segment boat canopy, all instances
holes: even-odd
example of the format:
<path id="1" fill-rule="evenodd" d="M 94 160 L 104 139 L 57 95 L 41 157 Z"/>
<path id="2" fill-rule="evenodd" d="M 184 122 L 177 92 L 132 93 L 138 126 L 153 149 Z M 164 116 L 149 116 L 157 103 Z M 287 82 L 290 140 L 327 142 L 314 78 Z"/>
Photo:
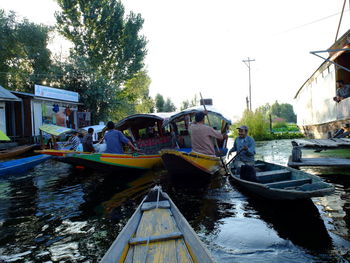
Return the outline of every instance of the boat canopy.
<path id="1" fill-rule="evenodd" d="M 11 140 L 5 133 L 0 130 L 0 141 L 11 141 Z"/>
<path id="2" fill-rule="evenodd" d="M 175 113 L 159 112 L 159 113 L 139 114 L 137 114 L 131 115 L 123 119 L 116 124 L 117 129 L 122 131 L 132 127 L 133 129 L 137 129 L 137 130 L 145 128 L 152 126 L 154 126 L 155 122 L 162 122 L 166 120 Z"/>
<path id="3" fill-rule="evenodd" d="M 186 115 L 193 115 L 198 112 L 203 111 L 204 111 L 204 107 L 202 106 L 196 106 L 184 110 L 173 115 L 171 117 L 164 121 L 163 126 L 164 127 L 173 122 L 181 121 Z M 231 120 L 223 115 L 217 110 L 212 106 L 208 106 L 207 104 L 206 108 L 209 114 L 212 114 L 218 117 L 222 120 L 226 122 L 227 124 L 231 125 Z"/>
<path id="4" fill-rule="evenodd" d="M 55 125 L 47 124 L 40 127 L 38 128 L 42 131 L 47 133 L 51 135 L 58 136 L 64 133 L 68 132 L 73 131 L 72 129 Z"/>
<path id="5" fill-rule="evenodd" d="M 106 125 L 92 125 L 94 126 L 89 126 L 80 128 L 79 131 L 83 133 L 86 133 L 87 132 L 89 128 L 93 128 L 95 133 L 99 133 L 103 131 L 104 128 L 106 128 Z"/>

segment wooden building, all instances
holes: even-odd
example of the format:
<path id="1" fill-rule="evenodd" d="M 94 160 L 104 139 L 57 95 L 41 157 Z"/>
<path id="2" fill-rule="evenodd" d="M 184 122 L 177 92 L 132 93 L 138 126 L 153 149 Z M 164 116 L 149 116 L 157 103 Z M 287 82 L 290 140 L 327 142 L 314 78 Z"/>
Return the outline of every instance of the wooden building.
<path id="1" fill-rule="evenodd" d="M 343 128 L 345 124 L 350 123 L 350 98 L 346 98 L 338 103 L 333 100 L 336 95 L 336 80 L 343 80 L 346 84 L 350 84 L 350 29 L 327 50 L 325 51 L 310 52 L 320 57 L 319 53 L 328 53 L 328 58 L 321 57 L 325 60 L 319 67 L 302 86 L 295 95 L 295 109 L 297 116 L 297 123 L 301 130 L 306 136 L 318 139 L 331 137 L 337 129 Z"/>

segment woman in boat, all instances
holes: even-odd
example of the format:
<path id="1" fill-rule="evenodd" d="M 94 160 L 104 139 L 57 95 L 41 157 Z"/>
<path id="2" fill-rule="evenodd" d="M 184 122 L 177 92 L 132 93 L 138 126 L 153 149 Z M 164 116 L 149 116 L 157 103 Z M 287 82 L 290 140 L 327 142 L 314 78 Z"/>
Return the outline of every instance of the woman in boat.
<path id="1" fill-rule="evenodd" d="M 107 147 L 105 152 L 108 153 L 119 154 L 123 154 L 124 152 L 123 153 L 122 143 L 126 144 L 131 147 L 134 151 L 139 151 L 131 142 L 128 138 L 126 138 L 124 134 L 120 131 L 119 130 L 115 130 L 115 124 L 111 121 L 110 120 L 107 124 L 107 131 L 104 136 L 105 142 L 106 140 L 106 145 Z"/>
<path id="2" fill-rule="evenodd" d="M 191 138 L 192 147 L 192 151 L 208 155 L 212 155 L 215 156 L 215 149 L 213 141 L 217 139 L 222 140 L 224 139 L 223 135 L 218 131 L 209 126 L 204 124 L 204 121 L 205 113 L 201 111 L 195 114 L 195 123 L 190 124 L 189 130 Z"/>

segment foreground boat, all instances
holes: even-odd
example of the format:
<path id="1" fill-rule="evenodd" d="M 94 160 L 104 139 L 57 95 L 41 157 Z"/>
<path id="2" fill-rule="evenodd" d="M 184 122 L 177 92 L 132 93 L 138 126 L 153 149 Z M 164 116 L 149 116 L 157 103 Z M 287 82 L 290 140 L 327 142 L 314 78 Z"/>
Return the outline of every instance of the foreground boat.
<path id="1" fill-rule="evenodd" d="M 177 175 L 197 175 L 201 176 L 212 175 L 219 171 L 222 167 L 221 162 L 219 157 L 212 156 L 194 152 L 187 152 L 184 150 L 167 149 L 160 151 L 160 152 L 164 165 L 170 174 Z"/>
<path id="2" fill-rule="evenodd" d="M 23 146 L 19 146 L 4 150 L 1 150 L 0 153 L 0 159 L 11 158 L 27 152 L 33 149 L 35 145 L 21 145 Z"/>
<path id="3" fill-rule="evenodd" d="M 230 173 L 230 178 L 237 184 L 252 193 L 268 199 L 285 200 L 307 199 L 313 197 L 319 197 L 331 194 L 334 192 L 334 187 L 330 184 L 323 181 L 320 177 L 301 171 L 287 167 L 262 161 L 256 161 L 255 165 L 257 170 L 256 177 L 256 181 L 250 181 L 240 178 L 240 175 L 236 174 L 234 169 L 228 169 Z"/>
<path id="4" fill-rule="evenodd" d="M 119 154 L 97 153 L 67 153 L 57 160 L 75 165 L 84 166 L 88 168 L 95 169 L 99 169 L 108 171 L 121 172 L 128 172 L 128 173 L 145 171 L 161 165 L 161 159 L 159 154 L 139 154 L 135 153 L 131 154 Z"/>
<path id="5" fill-rule="evenodd" d="M 102 259 L 101 263 L 132 262 L 180 262 L 184 263 L 189 262 L 207 263 L 214 262 L 209 253 L 191 227 L 167 194 L 161 191 L 160 187 L 155 186 L 144 199 L 124 228 L 118 236 Z"/>
<path id="6" fill-rule="evenodd" d="M 0 163 L 0 175 L 12 174 L 17 173 L 21 173 L 26 171 L 47 160 L 52 158 L 52 156 L 42 154 L 42 155 L 31 156 L 29 157 L 12 160 Z"/>

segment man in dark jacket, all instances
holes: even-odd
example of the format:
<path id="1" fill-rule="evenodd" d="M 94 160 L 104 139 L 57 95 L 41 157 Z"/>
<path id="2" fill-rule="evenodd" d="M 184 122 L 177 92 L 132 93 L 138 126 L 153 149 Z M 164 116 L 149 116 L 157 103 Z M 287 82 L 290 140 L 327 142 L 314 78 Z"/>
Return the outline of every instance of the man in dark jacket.
<path id="1" fill-rule="evenodd" d="M 82 141 L 83 147 L 83 151 L 86 152 L 95 152 L 95 150 L 93 146 L 93 135 L 94 129 L 89 127 L 88 132 L 84 137 Z"/>

